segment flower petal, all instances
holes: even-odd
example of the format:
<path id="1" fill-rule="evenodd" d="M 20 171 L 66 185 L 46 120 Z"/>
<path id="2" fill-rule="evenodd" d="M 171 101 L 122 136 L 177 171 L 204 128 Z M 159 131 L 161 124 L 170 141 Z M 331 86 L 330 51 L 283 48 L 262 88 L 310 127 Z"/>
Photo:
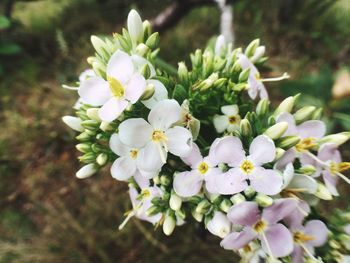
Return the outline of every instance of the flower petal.
<path id="1" fill-rule="evenodd" d="M 247 176 L 240 171 L 240 168 L 233 168 L 226 172 L 227 173 L 222 173 L 216 176 L 216 180 L 215 180 L 217 192 L 221 194 L 226 195 L 235 194 L 245 190 L 248 186 L 247 181 L 246 183 Z"/>
<path id="2" fill-rule="evenodd" d="M 122 122 L 119 126 L 119 138 L 121 142 L 131 147 L 140 148 L 146 145 L 146 143 L 150 141 L 153 130 L 150 124 L 145 121 L 144 119 L 140 118 L 135 118 L 131 119 L 128 119 Z"/>
<path id="3" fill-rule="evenodd" d="M 260 135 L 254 139 L 250 146 L 249 153 L 250 154 L 248 158 L 252 161 L 253 161 L 255 165 L 259 165 L 264 164 L 270 162 L 274 160 L 276 155 L 276 150 L 274 142 L 268 137 L 264 135 Z"/>
<path id="4" fill-rule="evenodd" d="M 196 143 L 192 143 L 192 148 L 190 152 L 187 156 L 181 158 L 187 165 L 191 166 L 192 169 L 195 169 L 198 163 L 202 161 L 203 159 L 202 155 L 198 146 Z"/>
<path id="5" fill-rule="evenodd" d="M 151 125 L 156 129 L 158 129 L 164 131 L 168 129 L 172 125 L 181 119 L 181 108 L 177 101 L 172 99 L 170 100 L 167 99 L 159 102 L 153 107 L 149 114 L 148 119 Z"/>
<path id="6" fill-rule="evenodd" d="M 295 175 L 294 172 L 294 167 L 292 163 L 289 163 L 286 167 L 283 172 L 283 189 L 287 187 L 290 183 Z"/>
<path id="7" fill-rule="evenodd" d="M 333 175 L 329 170 L 325 170 L 322 172 L 323 178 L 323 179 L 327 188 L 333 196 L 339 196 L 339 194 L 336 188 L 337 183 L 338 185 L 339 177 L 335 175 Z"/>
<path id="8" fill-rule="evenodd" d="M 231 224 L 227 217 L 224 213 L 216 211 L 214 214 L 213 218 L 207 223 L 207 227 L 208 231 L 214 235 L 221 237 L 219 238 L 223 238 L 226 236 L 230 233 L 231 225 Z"/>
<path id="9" fill-rule="evenodd" d="M 298 132 L 297 127 L 295 123 L 295 120 L 292 114 L 285 112 L 283 112 L 277 116 L 276 121 L 277 123 L 282 122 L 286 122 L 288 123 L 288 127 L 284 134 L 282 135 L 287 136 L 293 136 L 298 135 Z"/>
<path id="10" fill-rule="evenodd" d="M 280 170 L 284 170 L 289 163 L 293 163 L 296 157 L 296 152 L 293 148 L 288 150 L 287 150 L 283 155 L 276 163 L 274 167 L 275 169 Z"/>
<path id="11" fill-rule="evenodd" d="M 139 72 L 146 63 L 150 69 L 150 78 L 156 75 L 156 72 L 153 66 L 149 61 L 142 57 L 138 55 L 132 55 L 131 58 L 133 63 L 136 68 L 137 72 L 138 70 Z"/>
<path id="12" fill-rule="evenodd" d="M 213 123 L 215 128 L 218 133 L 223 133 L 229 125 L 229 120 L 227 116 L 223 115 L 215 115 L 213 118 Z"/>
<path id="13" fill-rule="evenodd" d="M 217 157 L 216 158 L 218 162 L 226 163 L 230 165 L 229 166 L 233 167 L 237 167 L 245 157 L 245 152 L 242 145 L 241 141 L 236 137 L 232 136 L 227 136 L 222 138 L 221 139 L 215 140 L 211 148 L 212 154 Z"/>
<path id="14" fill-rule="evenodd" d="M 256 167 L 252 173 L 249 177 L 250 180 L 250 184 L 255 191 L 268 195 L 274 195 L 279 193 L 282 189 L 283 183 L 283 179 L 279 172 L 275 170 L 265 169 L 261 167 Z"/>
<path id="15" fill-rule="evenodd" d="M 112 177 L 116 179 L 121 181 L 125 181 L 127 180 L 134 175 L 136 171 L 136 167 L 135 162 L 131 157 L 127 157 L 123 156 L 115 160 L 111 168 L 111 173 Z"/>
<path id="16" fill-rule="evenodd" d="M 317 139 L 321 138 L 325 135 L 326 131 L 326 127 L 324 122 L 317 120 L 310 120 L 312 121 L 307 121 L 298 126 L 298 131 L 301 138 L 317 138 Z"/>
<path id="17" fill-rule="evenodd" d="M 148 109 L 152 109 L 157 103 L 158 102 L 164 100 L 168 98 L 168 92 L 166 88 L 163 84 L 163 83 L 157 80 L 149 79 L 148 81 L 147 79 L 147 84 L 153 84 L 155 89 L 154 92 L 153 96 L 149 99 L 147 100 L 143 100 L 142 102 Z"/>
<path id="18" fill-rule="evenodd" d="M 297 209 L 296 209 L 288 215 L 283 218 L 283 220 L 287 225 L 289 228 L 290 229 L 297 229 L 301 226 L 304 219 L 310 212 L 310 207 L 307 202 L 303 201 L 304 200 L 299 200 L 297 203 Z"/>
<path id="19" fill-rule="evenodd" d="M 137 165 L 139 169 L 148 172 L 152 172 L 159 171 L 163 165 L 164 164 L 161 158 L 161 154 L 160 152 L 161 148 L 157 146 L 157 143 L 151 142 L 149 142 L 145 147 L 139 151 L 137 158 Z M 165 151 L 163 152 L 165 160 L 167 158 L 166 153 Z"/>
<path id="20" fill-rule="evenodd" d="M 126 98 L 133 104 L 138 101 L 139 98 L 141 97 L 145 90 L 146 86 L 146 81 L 144 77 L 140 74 L 139 73 L 135 73 L 131 78 L 129 82 L 126 84 L 125 89 L 125 98 Z"/>
<path id="21" fill-rule="evenodd" d="M 148 180 L 148 179 L 152 179 L 153 178 L 160 173 L 158 172 L 160 171 L 154 171 L 148 172 L 141 170 L 139 170 L 139 172 L 141 175 L 143 177 Z"/>
<path id="22" fill-rule="evenodd" d="M 295 189 L 296 189 L 301 192 L 304 192 L 312 194 L 316 193 L 318 186 L 316 180 L 311 177 L 307 175 L 300 174 L 296 174 L 288 186 L 288 188 Z"/>
<path id="23" fill-rule="evenodd" d="M 245 201 L 231 207 L 227 213 L 228 219 L 229 219 L 231 223 L 243 226 L 253 226 L 261 217 L 259 209 L 257 203 L 250 201 Z"/>
<path id="24" fill-rule="evenodd" d="M 112 95 L 108 82 L 103 79 L 99 77 L 93 77 L 83 81 L 82 81 L 78 90 L 78 93 L 84 102 L 93 106 L 98 106 L 103 105 L 106 101 L 112 97 Z"/>
<path id="25" fill-rule="evenodd" d="M 208 192 L 214 194 L 218 194 L 219 192 L 217 183 L 221 181 L 221 177 L 219 176 L 223 173 L 222 172 L 219 168 L 210 168 L 210 169 L 205 175 L 205 183 L 206 181 L 205 187 Z"/>
<path id="26" fill-rule="evenodd" d="M 130 56 L 126 53 L 124 51 L 118 50 L 111 56 L 111 57 L 108 63 L 106 71 L 107 76 L 110 76 L 115 78 L 121 82 L 123 84 L 125 84 L 131 77 L 134 72 L 134 66 Z"/>
<path id="27" fill-rule="evenodd" d="M 273 224 L 281 220 L 292 213 L 296 208 L 298 204 L 297 200 L 290 198 L 286 198 L 282 199 L 277 199 L 274 203 L 274 204 L 264 209 L 262 214 L 262 218 L 267 221 L 271 224 Z"/>
<path id="28" fill-rule="evenodd" d="M 169 152 L 170 152 L 175 155 L 181 157 L 189 155 L 191 151 L 192 147 L 192 134 L 186 129 L 182 127 L 178 126 L 175 127 L 170 129 L 165 132 L 166 136 L 168 139 L 168 144 Z"/>
<path id="29" fill-rule="evenodd" d="M 332 162 L 338 163 L 342 161 L 341 156 L 341 155 L 336 144 L 331 143 L 321 144 L 318 154 L 318 158 L 325 162 L 330 161 L 334 161 Z"/>
<path id="30" fill-rule="evenodd" d="M 119 156 L 129 156 L 131 148 L 125 145 L 120 141 L 119 136 L 119 135 L 115 133 L 115 134 L 112 135 L 109 142 L 109 145 L 112 151 Z"/>
<path id="31" fill-rule="evenodd" d="M 236 115 L 239 113 L 239 109 L 237 105 L 226 105 L 221 107 L 221 111 L 227 116 L 231 116 Z"/>
<path id="32" fill-rule="evenodd" d="M 281 224 L 277 224 L 269 227 L 265 233 L 267 244 L 266 243 L 264 239 L 260 240 L 262 241 L 262 247 L 266 253 L 270 253 L 269 252 L 268 246 L 270 248 L 272 253 L 274 257 L 283 257 L 288 255 L 292 253 L 293 251 L 293 239 L 291 234 L 287 228 L 283 225 Z"/>
<path id="33" fill-rule="evenodd" d="M 329 231 L 326 226 L 322 221 L 318 220 L 311 220 L 307 222 L 305 226 L 305 233 L 306 235 L 314 237 L 314 239 L 310 240 L 308 243 L 313 246 L 316 247 L 322 246 L 327 240 Z"/>
<path id="34" fill-rule="evenodd" d="M 142 189 L 150 186 L 150 180 L 149 180 L 145 177 L 143 176 L 139 170 L 137 170 L 134 175 L 134 178 L 139 187 Z"/>
<path id="35" fill-rule="evenodd" d="M 252 241 L 257 236 L 250 230 L 244 230 L 240 232 L 233 232 L 228 235 L 222 240 L 220 244 L 224 249 L 231 250 L 237 250 L 242 248 Z"/>
<path id="36" fill-rule="evenodd" d="M 190 197 L 195 195 L 198 194 L 201 188 L 202 184 L 204 178 L 196 172 L 194 171 L 190 171 L 192 172 L 183 172 L 176 174 L 174 178 L 173 185 L 174 190 L 179 196 L 184 197 Z"/>
<path id="37" fill-rule="evenodd" d="M 98 114 L 99 116 L 103 121 L 110 122 L 118 118 L 123 111 L 124 111 L 128 104 L 128 102 L 126 100 L 122 99 L 118 99 L 114 97 L 112 97 L 99 109 Z"/>

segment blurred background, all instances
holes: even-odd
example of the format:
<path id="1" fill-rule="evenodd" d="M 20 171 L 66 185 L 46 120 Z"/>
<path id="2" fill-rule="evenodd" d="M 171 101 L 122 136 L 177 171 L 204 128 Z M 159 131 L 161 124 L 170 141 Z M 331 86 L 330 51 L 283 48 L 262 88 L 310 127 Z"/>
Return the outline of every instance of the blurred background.
<path id="1" fill-rule="evenodd" d="M 121 31 L 131 7 L 137 9 L 144 19 L 153 19 L 169 8 L 179 8 L 180 12 L 171 23 L 157 25 L 161 32 L 161 57 L 176 66 L 178 61 L 188 61 L 189 53 L 206 45 L 209 39 L 220 32 L 220 9 L 215 1 L 207 0 L 147 1 L 112 0 L 0 0 L 0 241 L 0 262 L 218 262 L 236 262 L 234 254 L 219 247 L 219 240 L 199 230 L 203 227 L 190 224 L 176 229 L 172 237 L 164 237 L 162 230 L 154 231 L 152 225 L 132 219 L 122 232 L 116 229 L 123 219 L 123 212 L 131 208 L 128 198 L 127 185 L 113 181 L 107 169 L 89 179 L 81 181 L 75 178 L 75 172 L 80 166 L 77 160 L 74 135 L 61 121 L 61 116 L 74 113 L 72 107 L 77 98 L 76 94 L 61 88 L 61 84 L 75 82 L 79 73 L 88 67 L 86 58 L 94 53 L 89 39 L 91 34 L 105 35 Z M 245 46 L 255 38 L 260 38 L 267 48 L 269 59 L 262 75 L 277 75 L 286 71 L 291 75 L 291 80 L 267 86 L 276 105 L 282 97 L 301 92 L 305 94 L 299 104 L 311 104 L 323 108 L 331 132 L 350 129 L 350 15 L 350 1 L 346 0 L 264 0 L 235 0 L 228 3 L 233 9 L 233 23 L 235 46 Z M 349 150 L 344 155 L 350 158 Z"/>

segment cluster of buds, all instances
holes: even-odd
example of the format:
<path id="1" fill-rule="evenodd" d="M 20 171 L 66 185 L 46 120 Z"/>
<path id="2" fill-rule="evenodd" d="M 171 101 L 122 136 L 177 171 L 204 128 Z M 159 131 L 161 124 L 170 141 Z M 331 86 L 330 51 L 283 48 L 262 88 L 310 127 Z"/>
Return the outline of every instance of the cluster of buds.
<path id="1" fill-rule="evenodd" d="M 329 201 L 340 195 L 336 186 L 341 182 L 350 183 L 344 172 L 350 169 L 350 163 L 342 161 L 338 148 L 350 138 L 349 132 L 326 135 L 326 124 L 320 120 L 323 110 L 310 105 L 297 110 L 297 101 L 301 94 L 287 98 L 274 109 L 270 103 L 265 83 L 271 81 L 279 81 L 290 77 L 285 73 L 275 78 L 262 78 L 257 68 L 266 61 L 265 50 L 258 39 L 251 42 L 246 49 L 232 47 L 223 36 L 219 36 L 214 46 L 209 46 L 203 51 L 198 49 L 190 55 L 191 65 L 179 62 L 177 72 L 158 62 L 159 33 L 152 33 L 148 20 L 143 22 L 137 12 L 133 10 L 129 13 L 126 29 L 110 38 L 103 39 L 93 36 L 91 40 L 96 52 L 88 61 L 92 67 L 80 75 L 78 87 L 64 87 L 78 91 L 80 97 L 75 106 L 75 116 L 66 116 L 62 119 L 69 127 L 78 132 L 76 149 L 83 154 L 78 159 L 85 165 L 75 174 L 79 178 L 86 178 L 96 173 L 101 167 L 110 165 L 111 176 L 118 181 L 128 182 L 132 208 L 120 225 L 121 230 L 133 216 L 161 227 L 165 235 L 171 235 L 175 229 L 193 218 L 221 240 L 220 245 L 239 254 L 244 262 L 321 262 L 331 257 L 339 262 L 344 259 L 349 248 L 349 224 L 344 224 L 344 218 L 349 219 L 347 212 L 341 215 L 341 220 L 325 220 L 317 210 L 319 201 Z M 342 223 L 342 229 L 333 227 L 338 221 Z"/>

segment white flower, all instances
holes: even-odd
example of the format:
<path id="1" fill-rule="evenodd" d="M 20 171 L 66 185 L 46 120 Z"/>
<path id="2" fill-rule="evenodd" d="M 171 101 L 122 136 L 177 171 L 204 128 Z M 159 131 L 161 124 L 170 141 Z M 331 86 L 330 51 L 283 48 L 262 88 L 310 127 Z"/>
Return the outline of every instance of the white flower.
<path id="1" fill-rule="evenodd" d="M 63 118 L 62 116 L 62 121 L 68 126 L 72 129 L 76 131 L 80 132 L 84 131 L 84 129 L 81 124 L 81 122 L 82 122 L 80 118 L 71 116 L 64 116 Z"/>
<path id="2" fill-rule="evenodd" d="M 185 128 L 177 126 L 172 127 L 181 117 L 181 106 L 174 100 L 164 100 L 159 102 L 153 107 L 148 116 L 149 123 L 143 119 L 137 118 L 128 119 L 119 125 L 119 137 L 121 141 L 129 147 L 141 149 L 138 153 L 137 160 L 137 164 L 140 169 L 149 172 L 158 171 L 166 161 L 168 152 L 181 157 L 189 154 L 192 146 L 192 137 L 190 132 Z"/>
<path id="3" fill-rule="evenodd" d="M 142 20 L 140 16 L 136 10 L 133 9 L 129 12 L 127 21 L 128 31 L 132 40 L 135 42 L 140 41 L 142 41 L 143 35 L 143 27 Z"/>
<path id="4" fill-rule="evenodd" d="M 214 214 L 213 218 L 208 222 L 207 227 L 208 231 L 214 235 L 218 236 L 221 238 L 223 238 L 228 235 L 231 231 L 231 224 L 227 217 L 224 213 L 216 211 Z"/>
<path id="5" fill-rule="evenodd" d="M 97 172 L 97 168 L 95 164 L 88 164 L 84 166 L 78 171 L 77 170 L 76 177 L 80 179 L 84 179 L 89 177 L 93 175 L 93 174 Z"/>
<path id="6" fill-rule="evenodd" d="M 213 119 L 214 125 L 218 133 L 223 133 L 226 129 L 228 132 L 232 132 L 238 129 L 240 124 L 241 118 L 239 114 L 239 109 L 237 105 L 228 105 L 221 107 L 221 110 L 224 115 L 215 115 Z"/>
<path id="7" fill-rule="evenodd" d="M 118 50 L 113 54 L 108 63 L 106 72 L 107 76 L 107 80 L 97 76 L 89 78 L 81 82 L 78 92 L 84 102 L 93 106 L 102 106 L 99 111 L 99 115 L 102 120 L 109 122 L 115 120 L 125 109 L 130 102 L 132 104 L 136 103 L 143 93 L 146 86 L 146 81 L 142 75 L 136 70 L 140 64 L 141 58 L 136 62 L 125 52 Z"/>
<path id="8" fill-rule="evenodd" d="M 150 98 L 147 100 L 143 100 L 142 102 L 148 109 L 152 109 L 157 103 L 158 102 L 164 100 L 168 98 L 168 92 L 163 83 L 157 80 L 152 79 L 148 79 L 150 80 L 147 80 L 147 85 L 153 85 L 154 89 L 154 93 L 151 98 Z"/>

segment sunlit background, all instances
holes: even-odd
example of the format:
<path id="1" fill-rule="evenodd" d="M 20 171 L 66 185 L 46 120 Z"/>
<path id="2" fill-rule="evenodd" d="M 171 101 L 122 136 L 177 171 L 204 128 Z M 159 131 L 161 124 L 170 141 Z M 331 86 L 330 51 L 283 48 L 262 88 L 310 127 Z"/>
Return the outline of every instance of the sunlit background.
<path id="1" fill-rule="evenodd" d="M 75 178 L 75 171 L 80 167 L 77 158 L 74 135 L 61 121 L 61 116 L 70 114 L 77 95 L 61 88 L 61 84 L 75 82 L 79 73 L 88 67 L 86 58 L 94 53 L 90 41 L 90 34 L 105 35 L 120 31 L 131 8 L 137 9 L 143 17 L 152 20 L 173 3 L 185 5 L 184 14 L 173 25 L 161 28 L 161 57 L 176 67 L 178 61 L 188 61 L 190 52 L 198 48 L 203 48 L 212 37 L 220 33 L 220 11 L 214 1 L 188 0 L 169 1 L 97 0 L 0 0 L 0 230 L 0 262 L 211 262 L 235 262 L 234 254 L 219 247 L 219 239 L 207 234 L 202 227 L 193 223 L 177 229 L 171 237 L 164 237 L 162 230 L 154 231 L 152 225 L 133 219 L 122 232 L 116 228 L 123 220 L 123 212 L 131 208 L 127 193 L 127 185 L 113 180 L 106 170 L 86 180 L 80 181 Z M 267 48 L 267 54 L 270 58 L 263 71 L 263 76 L 276 76 L 286 71 L 292 76 L 289 81 L 267 86 L 275 104 L 283 97 L 301 92 L 305 94 L 299 103 L 323 107 L 330 131 L 350 130 L 350 1 L 346 0 L 264 0 L 231 0 L 234 14 L 233 25 L 236 46 L 246 46 L 252 39 L 259 38 Z M 344 155 L 350 157 L 349 151 Z"/>

